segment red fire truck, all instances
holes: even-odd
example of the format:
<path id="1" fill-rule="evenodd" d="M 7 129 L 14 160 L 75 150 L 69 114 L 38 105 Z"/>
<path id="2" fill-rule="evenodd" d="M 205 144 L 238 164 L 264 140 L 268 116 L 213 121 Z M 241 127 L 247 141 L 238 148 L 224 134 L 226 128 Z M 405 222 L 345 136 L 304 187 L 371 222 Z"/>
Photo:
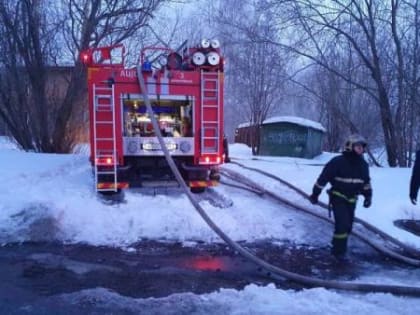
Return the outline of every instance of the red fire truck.
<path id="1" fill-rule="evenodd" d="M 148 47 L 142 50 L 139 66 L 131 68 L 124 66 L 125 49 L 122 45 L 94 48 L 81 53 L 82 61 L 88 66 L 88 95 L 90 118 L 90 160 L 94 169 L 96 190 L 100 192 L 115 192 L 125 188 L 173 182 L 174 178 L 163 153 L 146 109 L 145 94 L 150 101 L 157 122 L 167 148 L 186 182 L 193 192 L 202 192 L 207 187 L 217 185 L 219 178 L 219 165 L 224 162 L 223 137 L 223 87 L 224 83 L 223 62 L 218 40 L 204 40 L 195 47 L 182 47 L 176 51 L 162 47 Z M 141 90 L 137 73 L 141 73 L 146 91 Z"/>

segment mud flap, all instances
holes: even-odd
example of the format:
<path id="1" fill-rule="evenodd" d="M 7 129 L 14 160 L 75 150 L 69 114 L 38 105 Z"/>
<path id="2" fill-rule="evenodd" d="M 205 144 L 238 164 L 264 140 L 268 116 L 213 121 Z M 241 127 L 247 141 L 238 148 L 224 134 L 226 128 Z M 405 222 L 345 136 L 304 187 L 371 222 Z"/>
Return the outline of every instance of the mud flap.
<path id="1" fill-rule="evenodd" d="M 115 204 L 126 203 L 124 191 L 122 189 L 118 189 L 117 192 L 110 191 L 106 191 L 100 192 L 97 195 L 99 200 L 103 203 L 107 205 L 113 205 Z"/>

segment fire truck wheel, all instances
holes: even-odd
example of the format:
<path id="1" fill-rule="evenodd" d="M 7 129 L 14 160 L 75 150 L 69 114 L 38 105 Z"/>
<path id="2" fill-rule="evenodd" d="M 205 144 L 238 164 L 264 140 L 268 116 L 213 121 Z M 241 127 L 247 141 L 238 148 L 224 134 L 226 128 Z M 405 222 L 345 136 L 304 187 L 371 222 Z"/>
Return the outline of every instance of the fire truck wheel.
<path id="1" fill-rule="evenodd" d="M 203 193 L 205 191 L 205 187 L 191 187 L 190 189 L 192 193 L 198 194 L 199 193 Z"/>

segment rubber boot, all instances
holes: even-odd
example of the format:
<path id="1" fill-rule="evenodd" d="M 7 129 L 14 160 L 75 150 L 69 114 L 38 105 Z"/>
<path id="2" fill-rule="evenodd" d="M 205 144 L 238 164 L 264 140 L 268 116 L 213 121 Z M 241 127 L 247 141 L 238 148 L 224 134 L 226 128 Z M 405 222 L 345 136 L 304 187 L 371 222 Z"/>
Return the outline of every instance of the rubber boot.
<path id="1" fill-rule="evenodd" d="M 344 261 L 348 259 L 346 257 L 347 247 L 347 242 L 348 238 L 346 237 L 339 238 L 333 237 L 332 242 L 332 249 L 331 251 L 335 258 L 340 261 Z"/>

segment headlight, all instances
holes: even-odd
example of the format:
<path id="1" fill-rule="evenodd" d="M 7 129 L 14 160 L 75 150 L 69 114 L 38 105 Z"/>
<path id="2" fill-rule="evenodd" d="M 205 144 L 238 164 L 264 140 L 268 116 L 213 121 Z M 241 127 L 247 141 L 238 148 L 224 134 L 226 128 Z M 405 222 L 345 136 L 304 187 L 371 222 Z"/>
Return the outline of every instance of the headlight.
<path id="1" fill-rule="evenodd" d="M 148 151 L 154 150 L 158 150 L 160 149 L 160 145 L 158 144 L 156 144 L 152 142 L 146 142 L 142 144 L 142 149 Z"/>
<path id="2" fill-rule="evenodd" d="M 201 52 L 198 52 L 198 51 L 194 53 L 192 57 L 192 60 L 195 65 L 200 66 L 204 64 L 206 60 L 206 59 L 205 55 Z"/>
<path id="3" fill-rule="evenodd" d="M 218 65 L 220 61 L 220 57 L 218 53 L 214 52 L 211 52 L 207 54 L 207 60 L 209 64 L 213 66 Z"/>
<path id="4" fill-rule="evenodd" d="M 165 143 L 165 145 L 168 151 L 175 151 L 177 148 L 177 144 L 174 142 L 169 142 Z"/>
<path id="5" fill-rule="evenodd" d="M 214 39 L 210 41 L 210 46 L 214 49 L 216 49 L 220 47 L 220 42 L 216 39 Z"/>
<path id="6" fill-rule="evenodd" d="M 203 39 L 201 42 L 201 47 L 204 48 L 209 48 L 210 46 L 210 41 L 207 39 Z"/>
<path id="7" fill-rule="evenodd" d="M 180 151 L 184 153 L 186 153 L 190 151 L 191 149 L 191 144 L 187 141 L 182 141 L 180 144 Z"/>
<path id="8" fill-rule="evenodd" d="M 127 149 L 129 153 L 133 154 L 137 152 L 138 148 L 137 143 L 134 141 L 130 141 L 127 146 Z"/>

